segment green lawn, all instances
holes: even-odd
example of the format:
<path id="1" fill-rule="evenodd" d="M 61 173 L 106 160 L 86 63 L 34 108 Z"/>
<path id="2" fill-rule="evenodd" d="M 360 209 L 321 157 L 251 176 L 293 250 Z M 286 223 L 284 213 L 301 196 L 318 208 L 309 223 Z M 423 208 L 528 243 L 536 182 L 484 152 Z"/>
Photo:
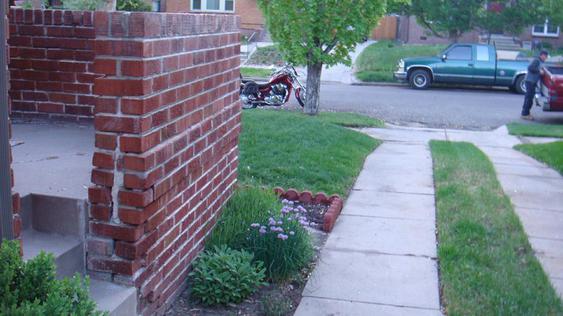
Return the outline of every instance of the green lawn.
<path id="1" fill-rule="evenodd" d="M 494 168 L 488 158 L 472 144 L 432 141 L 431 147 L 434 164 L 434 173 L 436 190 L 437 224 L 439 244 L 438 250 L 443 301 L 447 315 L 563 315 L 563 308 L 561 302 L 533 253 L 518 217 L 513 211 L 510 200 L 505 196 L 495 174 Z"/>
<path id="2" fill-rule="evenodd" d="M 335 122 L 353 125 L 352 115 L 344 114 L 340 120 L 337 114 L 322 114 L 316 117 L 307 116 L 301 113 L 281 110 L 266 110 L 256 109 L 243 112 L 242 131 L 240 139 L 240 152 L 239 179 L 242 184 L 257 185 L 271 187 L 280 186 L 284 188 L 294 188 L 300 190 L 323 191 L 329 194 L 336 193 L 346 197 L 359 172 L 366 156 L 378 146 L 379 142 L 368 136 L 331 123 Z M 367 120 L 363 119 L 356 124 L 363 124 Z"/>
<path id="3" fill-rule="evenodd" d="M 240 70 L 242 76 L 245 77 L 264 78 L 268 78 L 270 77 L 272 73 L 272 69 L 259 68 L 247 67 L 241 67 Z"/>
<path id="4" fill-rule="evenodd" d="M 515 149 L 519 150 L 536 159 L 545 163 L 563 175 L 563 141 L 558 141 L 550 143 L 542 144 L 524 144 L 515 146 Z"/>
<path id="5" fill-rule="evenodd" d="M 370 82 L 375 82 L 379 81 L 392 82 L 396 81 L 393 77 L 393 72 L 396 71 L 398 61 L 402 58 L 410 57 L 431 56 L 436 55 L 446 47 L 443 45 L 403 45 L 388 41 L 380 41 L 369 46 L 362 52 L 356 61 L 355 67 L 357 71 L 356 76 L 359 80 Z"/>
<path id="6" fill-rule="evenodd" d="M 330 123 L 347 127 L 355 128 L 374 127 L 380 128 L 384 127 L 384 122 L 381 120 L 358 114 L 346 112 L 319 112 L 318 119 L 327 123 Z"/>
<path id="7" fill-rule="evenodd" d="M 563 125 L 556 125 L 540 124 L 530 123 L 526 124 L 522 123 L 511 123 L 507 125 L 510 134 L 515 135 L 526 136 L 549 137 L 558 137 L 563 138 Z"/>

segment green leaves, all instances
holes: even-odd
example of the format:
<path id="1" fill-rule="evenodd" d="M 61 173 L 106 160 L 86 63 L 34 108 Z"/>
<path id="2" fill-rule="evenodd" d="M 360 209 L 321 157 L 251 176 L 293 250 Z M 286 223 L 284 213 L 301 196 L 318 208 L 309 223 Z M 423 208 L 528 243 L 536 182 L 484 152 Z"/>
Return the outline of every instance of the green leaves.
<path id="1" fill-rule="evenodd" d="M 70 279 L 55 280 L 55 267 L 54 258 L 51 254 L 41 253 L 34 259 L 24 262 L 20 256 L 19 245 L 17 241 L 3 241 L 0 250 L 0 315 L 20 315 L 25 316 L 34 315 L 104 315 L 96 310 L 96 305 L 88 296 L 88 279 L 84 280 L 77 275 Z"/>
<path id="2" fill-rule="evenodd" d="M 117 10 L 122 11 L 142 11 L 147 12 L 152 11 L 152 8 L 150 4 L 143 0 L 117 0 L 117 5 L 116 3 Z"/>
<path id="3" fill-rule="evenodd" d="M 289 62 L 302 65 L 319 63 L 332 65 L 343 62 L 350 64 L 348 53 L 359 42 L 376 26 L 379 19 L 385 12 L 385 0 L 300 0 L 296 1 L 276 0 L 258 0 L 259 5 L 266 17 L 266 22 L 274 40 L 280 44 L 280 49 L 287 58 Z"/>
<path id="4" fill-rule="evenodd" d="M 204 252 L 197 258 L 193 265 L 193 271 L 189 274 L 193 279 L 192 294 L 201 300 L 203 304 L 208 305 L 235 303 L 239 303 L 255 291 L 259 286 L 264 285 L 263 280 L 265 276 L 265 270 L 261 262 L 252 262 L 254 257 L 250 252 L 233 250 L 223 245 Z"/>

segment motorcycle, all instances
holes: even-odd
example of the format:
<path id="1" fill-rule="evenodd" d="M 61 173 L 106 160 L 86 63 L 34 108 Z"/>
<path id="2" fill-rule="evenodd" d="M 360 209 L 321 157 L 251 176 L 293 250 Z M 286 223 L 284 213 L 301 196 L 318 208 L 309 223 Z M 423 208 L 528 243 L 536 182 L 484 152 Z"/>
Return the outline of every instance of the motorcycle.
<path id="1" fill-rule="evenodd" d="M 260 106 L 280 106 L 288 102 L 293 88 L 295 91 L 295 96 L 300 105 L 303 107 L 305 103 L 306 92 L 305 88 L 298 79 L 298 73 L 292 65 L 286 64 L 280 69 L 274 72 L 267 83 L 257 83 L 251 80 L 245 80 L 241 77 L 240 97 L 242 102 L 243 109 L 251 109 Z"/>

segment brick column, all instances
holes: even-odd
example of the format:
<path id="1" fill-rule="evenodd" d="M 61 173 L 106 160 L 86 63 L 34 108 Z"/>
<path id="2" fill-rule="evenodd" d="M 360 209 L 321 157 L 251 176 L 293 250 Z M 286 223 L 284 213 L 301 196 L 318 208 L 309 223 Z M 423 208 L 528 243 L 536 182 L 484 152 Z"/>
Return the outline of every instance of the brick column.
<path id="1" fill-rule="evenodd" d="M 88 243 L 88 267 L 94 276 L 136 286 L 139 290 L 139 312 L 147 315 L 165 307 L 184 287 L 191 261 L 202 248 L 204 239 L 214 224 L 222 206 L 231 194 L 236 178 L 240 124 L 239 83 L 239 41 L 238 18 L 234 16 L 144 13 L 96 12 L 94 18 L 96 33 L 94 71 L 101 76 L 95 79 L 93 92 L 97 97 L 95 120 L 96 134 L 92 176 L 93 186 L 89 189 L 90 211 L 90 237 Z"/>

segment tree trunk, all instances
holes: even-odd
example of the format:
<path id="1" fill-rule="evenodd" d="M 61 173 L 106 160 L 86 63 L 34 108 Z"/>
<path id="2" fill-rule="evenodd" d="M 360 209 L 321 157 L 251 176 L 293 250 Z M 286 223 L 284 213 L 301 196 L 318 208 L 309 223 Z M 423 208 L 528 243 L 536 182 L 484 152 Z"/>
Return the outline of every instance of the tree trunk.
<path id="1" fill-rule="evenodd" d="M 306 96 L 306 100 L 304 108 L 304 113 L 311 115 L 317 115 L 319 107 L 320 83 L 321 83 L 322 63 L 308 63 L 307 68 Z"/>
<path id="2" fill-rule="evenodd" d="M 450 30 L 448 35 L 450 42 L 457 43 L 459 38 L 459 34 L 458 34 L 457 30 Z"/>

